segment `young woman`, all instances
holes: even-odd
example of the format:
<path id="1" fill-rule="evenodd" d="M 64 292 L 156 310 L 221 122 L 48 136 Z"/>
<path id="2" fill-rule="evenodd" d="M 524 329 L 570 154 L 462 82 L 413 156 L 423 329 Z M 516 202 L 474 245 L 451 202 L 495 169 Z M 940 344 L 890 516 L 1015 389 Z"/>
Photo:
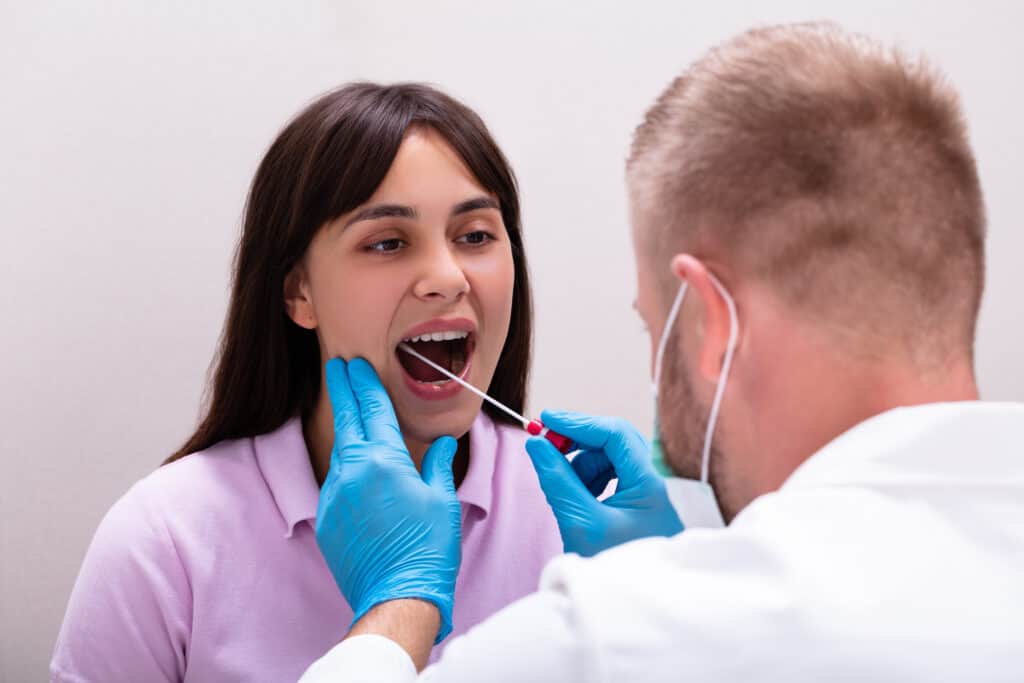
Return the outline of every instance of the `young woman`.
<path id="1" fill-rule="evenodd" d="M 292 681 L 344 635 L 353 618 L 317 548 L 312 525 L 334 438 L 333 417 L 321 373 L 329 357 L 366 358 L 376 369 L 391 396 L 409 452 L 418 465 L 432 440 L 448 433 L 461 439 L 453 467 L 463 512 L 463 558 L 455 596 L 454 635 L 535 588 L 542 566 L 562 548 L 558 530 L 523 448 L 524 433 L 501 413 L 397 348 L 403 340 L 518 411 L 524 405 L 531 339 L 531 305 L 514 175 L 478 116 L 452 98 L 422 85 L 355 84 L 324 95 L 298 115 L 274 141 L 252 181 L 236 262 L 231 300 L 207 410 L 195 434 L 159 469 L 134 486 L 108 513 L 95 535 L 72 595 L 50 669 L 54 681 Z"/>

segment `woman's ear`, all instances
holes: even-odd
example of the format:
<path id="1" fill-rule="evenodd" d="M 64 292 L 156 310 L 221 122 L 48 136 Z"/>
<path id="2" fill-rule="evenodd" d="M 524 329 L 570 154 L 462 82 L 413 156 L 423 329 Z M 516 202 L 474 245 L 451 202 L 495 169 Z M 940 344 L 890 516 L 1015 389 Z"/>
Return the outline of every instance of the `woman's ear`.
<path id="1" fill-rule="evenodd" d="M 677 254 L 672 261 L 673 273 L 681 280 L 688 283 L 690 296 L 699 301 L 700 309 L 697 331 L 699 336 L 698 369 L 709 382 L 717 382 L 722 371 L 730 336 L 731 318 L 729 305 L 712 280 L 712 276 L 706 266 L 700 260 L 689 254 Z"/>
<path id="2" fill-rule="evenodd" d="M 299 326 L 310 330 L 315 329 L 318 325 L 305 266 L 301 263 L 295 265 L 285 278 L 283 295 L 287 312 L 290 318 Z"/>

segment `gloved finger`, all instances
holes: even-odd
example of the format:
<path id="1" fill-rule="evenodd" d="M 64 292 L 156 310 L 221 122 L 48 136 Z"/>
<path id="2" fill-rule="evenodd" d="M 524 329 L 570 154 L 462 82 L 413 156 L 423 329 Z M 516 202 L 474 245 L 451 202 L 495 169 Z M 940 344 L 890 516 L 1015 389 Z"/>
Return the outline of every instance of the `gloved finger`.
<path id="1" fill-rule="evenodd" d="M 605 453 L 601 451 L 588 450 L 581 453 L 572 460 L 571 466 L 585 487 L 596 497 L 604 491 L 608 484 L 616 475 L 615 471 Z"/>
<path id="2" fill-rule="evenodd" d="M 576 514 L 598 503 L 580 480 L 567 459 L 544 437 L 531 437 L 526 442 L 526 448 L 538 477 L 542 489 L 548 502 L 557 517 L 561 518 L 566 515 Z"/>
<path id="3" fill-rule="evenodd" d="M 335 438 L 340 440 L 342 444 L 356 442 L 364 439 L 364 435 L 359 407 L 350 384 L 347 365 L 342 358 L 333 358 L 326 363 L 325 370 L 325 375 L 328 394 L 331 404 L 335 434 Z"/>
<path id="4" fill-rule="evenodd" d="M 368 441 L 380 442 L 404 452 L 406 448 L 391 401 L 374 368 L 362 358 L 356 358 L 348 363 L 349 377 L 353 393 L 359 406 L 363 430 Z"/>
<path id="5" fill-rule="evenodd" d="M 618 418 L 602 417 L 564 411 L 544 410 L 541 415 L 542 422 L 549 428 L 573 440 L 577 443 L 591 450 L 603 450 L 607 455 L 619 478 L 621 487 L 627 488 L 647 477 L 655 474 L 650 458 L 650 449 L 646 441 L 628 421 Z"/>
<path id="6" fill-rule="evenodd" d="M 422 476 L 425 483 L 432 488 L 441 487 L 454 497 L 456 493 L 452 468 L 452 462 L 458 447 L 458 441 L 450 436 L 442 436 L 433 442 L 424 455 L 422 466 Z"/>
<path id="7" fill-rule="evenodd" d="M 635 432 L 631 425 L 627 422 L 618 418 L 591 415 L 569 411 L 545 410 L 541 414 L 541 419 L 545 426 L 562 434 L 572 439 L 582 446 L 592 449 L 604 449 L 610 439 L 625 428 Z"/>

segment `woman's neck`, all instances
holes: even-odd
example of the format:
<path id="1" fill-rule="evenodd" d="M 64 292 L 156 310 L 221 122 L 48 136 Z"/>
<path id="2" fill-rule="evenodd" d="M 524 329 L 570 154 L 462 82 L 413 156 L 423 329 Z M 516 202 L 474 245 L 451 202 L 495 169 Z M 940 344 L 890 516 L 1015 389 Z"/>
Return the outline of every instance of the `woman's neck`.
<path id="1" fill-rule="evenodd" d="M 303 420 L 303 433 L 312 466 L 318 485 L 322 485 L 330 466 L 331 455 L 335 440 L 333 412 L 326 392 L 320 392 L 312 415 Z M 459 442 L 459 449 L 453 461 L 453 470 L 457 487 L 462 482 L 468 469 L 469 453 L 469 438 L 467 433 Z M 406 438 L 405 445 L 417 470 L 421 470 L 423 457 L 430 445 Z"/>

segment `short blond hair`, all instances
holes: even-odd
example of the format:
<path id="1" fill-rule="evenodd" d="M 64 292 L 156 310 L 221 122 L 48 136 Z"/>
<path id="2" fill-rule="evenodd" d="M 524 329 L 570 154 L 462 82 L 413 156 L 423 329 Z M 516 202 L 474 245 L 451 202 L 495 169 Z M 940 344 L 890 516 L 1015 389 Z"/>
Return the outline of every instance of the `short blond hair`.
<path id="1" fill-rule="evenodd" d="M 669 85 L 637 128 L 627 166 L 627 181 L 635 211 L 653 228 L 643 238 L 651 253 L 665 255 L 683 250 L 722 261 L 741 274 L 768 282 L 784 302 L 863 343 L 865 337 L 937 361 L 972 348 L 984 277 L 985 216 L 981 188 L 957 94 L 930 64 L 828 23 L 788 25 L 751 30 L 711 50 Z"/>

